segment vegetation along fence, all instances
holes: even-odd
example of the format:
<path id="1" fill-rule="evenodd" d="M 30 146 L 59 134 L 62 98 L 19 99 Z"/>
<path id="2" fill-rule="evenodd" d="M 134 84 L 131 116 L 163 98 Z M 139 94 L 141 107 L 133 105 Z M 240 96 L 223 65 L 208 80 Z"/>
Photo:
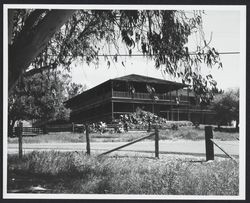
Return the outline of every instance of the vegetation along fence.
<path id="1" fill-rule="evenodd" d="M 217 143 L 215 139 L 213 139 L 213 133 L 212 126 L 205 126 L 205 139 L 206 157 L 206 161 L 214 160 L 214 146 L 218 147 L 224 154 L 235 161 L 235 158 L 233 157 L 229 154 Z M 149 128 L 148 132 L 150 132 L 152 128 L 153 130 L 154 128 L 154 132 L 125 144 L 107 151 L 99 155 L 99 157 L 105 155 L 123 148 L 143 140 L 148 138 L 150 137 L 154 137 L 155 143 L 154 141 L 155 149 L 155 157 L 159 159 L 159 130 L 157 125 L 153 125 L 155 126 L 149 126 Z M 15 132 L 18 138 L 19 148 L 19 157 L 22 158 L 23 151 L 22 144 L 22 138 L 24 134 L 30 133 L 34 131 L 37 133 L 42 133 L 42 130 L 38 128 L 30 128 L 19 126 L 15 128 Z M 89 136 L 90 130 L 89 125 L 85 124 L 86 140 L 86 154 L 90 156 L 90 141 Z"/>
<path id="2" fill-rule="evenodd" d="M 205 139 L 206 157 L 206 161 L 214 160 L 214 146 L 218 147 L 224 154 L 235 161 L 235 158 L 228 153 L 217 143 L 215 139 L 213 139 L 213 131 L 212 126 L 205 126 Z M 118 150 L 133 144 L 148 138 L 154 136 L 155 140 L 155 157 L 158 158 L 159 158 L 159 133 L 158 126 L 151 126 L 153 129 L 154 127 L 154 133 L 152 133 L 143 137 L 137 139 L 123 145 L 110 150 L 103 153 L 98 156 L 102 156 Z M 87 154 L 90 154 L 90 143 L 87 143 Z M 89 137 L 89 133 L 90 132 L 86 131 L 86 136 Z M 149 130 L 147 131 L 150 131 L 150 126 L 149 125 Z M 85 139 L 88 140 L 90 139 Z"/>

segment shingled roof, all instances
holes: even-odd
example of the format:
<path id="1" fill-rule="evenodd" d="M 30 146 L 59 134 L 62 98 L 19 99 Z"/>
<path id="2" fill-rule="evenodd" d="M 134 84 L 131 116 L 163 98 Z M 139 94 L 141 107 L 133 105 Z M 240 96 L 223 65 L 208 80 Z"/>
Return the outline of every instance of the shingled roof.
<path id="1" fill-rule="evenodd" d="M 127 81 L 136 82 L 149 83 L 162 84 L 169 85 L 173 85 L 181 87 L 187 87 L 188 85 L 181 83 L 171 81 L 155 78 L 150 77 L 146 76 L 139 75 L 135 74 L 131 74 L 129 75 L 120 77 L 112 79 L 112 80 L 121 81 Z"/>
<path id="2" fill-rule="evenodd" d="M 188 85 L 181 83 L 171 81 L 155 78 L 144 76 L 135 74 L 131 74 L 129 75 L 128 75 L 112 79 L 106 81 L 90 89 L 85 91 L 78 95 L 64 102 L 64 103 L 66 106 L 67 107 L 70 103 L 86 96 L 91 92 L 96 90 L 94 89 L 98 87 L 98 86 L 102 86 L 105 83 L 107 83 L 111 81 L 119 81 L 134 82 L 141 83 L 154 84 L 158 84 L 165 85 L 169 86 L 169 90 L 171 90 L 180 89 L 188 86 Z"/>

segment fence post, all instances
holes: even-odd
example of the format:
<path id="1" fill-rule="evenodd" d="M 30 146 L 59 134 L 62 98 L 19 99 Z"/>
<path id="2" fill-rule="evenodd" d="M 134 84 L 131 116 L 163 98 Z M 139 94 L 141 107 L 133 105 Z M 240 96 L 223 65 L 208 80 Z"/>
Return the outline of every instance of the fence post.
<path id="1" fill-rule="evenodd" d="M 17 132 L 19 147 L 19 158 L 22 159 L 23 151 L 22 142 L 22 138 L 23 126 L 22 122 L 19 122 L 17 128 L 16 127 Z"/>
<path id="2" fill-rule="evenodd" d="M 47 126 L 46 123 L 43 127 L 43 134 L 48 134 Z"/>
<path id="3" fill-rule="evenodd" d="M 213 160 L 214 160 L 214 146 L 212 141 L 210 140 L 213 139 L 213 135 L 212 126 L 205 126 L 205 138 L 206 154 L 206 161 Z"/>
<path id="4" fill-rule="evenodd" d="M 73 121 L 72 123 L 72 131 L 74 134 L 75 130 L 75 126 Z"/>
<path id="5" fill-rule="evenodd" d="M 159 131 L 157 126 L 155 126 L 155 157 L 158 158 L 159 158 Z"/>
<path id="6" fill-rule="evenodd" d="M 86 132 L 86 154 L 89 155 L 90 155 L 90 147 L 89 132 L 89 125 L 87 124 L 85 124 Z"/>

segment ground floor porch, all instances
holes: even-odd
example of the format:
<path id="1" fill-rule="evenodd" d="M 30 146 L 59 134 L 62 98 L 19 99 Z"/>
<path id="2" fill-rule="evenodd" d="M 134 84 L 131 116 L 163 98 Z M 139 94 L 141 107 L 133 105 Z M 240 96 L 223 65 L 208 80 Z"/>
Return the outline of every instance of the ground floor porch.
<path id="1" fill-rule="evenodd" d="M 186 120 L 194 122 L 192 123 L 210 124 L 214 124 L 214 117 L 215 113 L 207 108 L 199 106 L 194 106 L 187 104 L 183 105 L 158 103 L 154 102 L 149 103 L 149 102 L 145 103 L 141 102 L 125 102 L 110 100 L 109 101 L 92 106 L 93 107 L 79 109 L 76 111 L 71 112 L 71 120 L 74 122 L 94 122 L 103 121 L 109 123 L 117 119 L 119 119 L 120 115 L 128 114 L 136 111 L 137 108 L 147 111 L 151 112 L 168 120 L 173 121 L 177 121 Z"/>

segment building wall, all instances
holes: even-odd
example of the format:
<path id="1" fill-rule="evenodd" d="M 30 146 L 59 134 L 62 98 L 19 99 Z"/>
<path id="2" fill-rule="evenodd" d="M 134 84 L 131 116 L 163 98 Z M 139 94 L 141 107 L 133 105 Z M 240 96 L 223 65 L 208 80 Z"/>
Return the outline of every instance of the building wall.
<path id="1" fill-rule="evenodd" d="M 158 96 L 158 100 L 153 100 L 145 88 L 145 84 L 139 83 L 133 84 L 136 89 L 136 92 L 133 97 L 128 90 L 128 86 L 127 82 L 116 82 L 108 81 L 101 85 L 100 85 L 83 95 L 71 101 L 70 108 L 72 109 L 71 116 L 71 121 L 81 123 L 86 121 L 91 122 L 101 121 L 110 122 L 114 119 L 119 118 L 119 114 L 125 114 L 131 112 L 135 112 L 138 107 L 146 111 L 152 112 L 169 120 L 190 120 L 193 122 L 205 123 L 207 122 L 211 123 L 213 120 L 213 115 L 190 110 L 191 107 L 196 105 L 197 109 L 197 101 L 193 92 L 186 89 L 172 90 L 168 92 L 161 86 L 157 87 L 157 85 L 154 86 L 156 90 L 155 95 Z"/>

